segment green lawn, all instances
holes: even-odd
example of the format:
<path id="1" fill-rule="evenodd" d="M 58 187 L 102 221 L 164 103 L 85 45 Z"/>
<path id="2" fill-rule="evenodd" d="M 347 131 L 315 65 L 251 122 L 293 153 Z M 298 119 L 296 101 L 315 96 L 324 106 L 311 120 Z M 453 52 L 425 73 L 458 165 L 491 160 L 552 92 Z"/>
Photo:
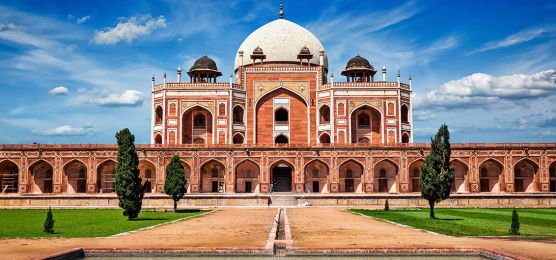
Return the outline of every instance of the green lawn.
<path id="1" fill-rule="evenodd" d="M 429 214 L 429 209 L 423 209 L 392 210 L 387 212 L 380 210 L 373 210 L 351 209 L 352 212 L 359 213 L 378 219 L 386 220 L 403 224 L 417 228 L 453 236 L 508 236 L 511 223 L 512 209 L 459 208 L 457 209 L 439 208 L 434 210 L 437 218 L 432 220 L 428 218 Z M 517 209 L 521 227 L 521 236 L 547 236 L 552 238 L 556 238 L 556 208 L 549 209 Z"/>
<path id="2" fill-rule="evenodd" d="M 29 237 L 97 237 L 108 236 L 124 232 L 146 227 L 187 217 L 196 216 L 205 212 L 199 211 L 192 211 L 180 213 L 164 212 L 142 211 L 137 220 L 129 221 L 122 214 L 122 209 L 53 209 L 53 216 L 55 220 L 54 229 L 56 233 L 50 235 L 43 232 L 43 225 L 47 214 L 47 210 L 25 209 L 6 209 L 0 211 L 0 238 Z"/>

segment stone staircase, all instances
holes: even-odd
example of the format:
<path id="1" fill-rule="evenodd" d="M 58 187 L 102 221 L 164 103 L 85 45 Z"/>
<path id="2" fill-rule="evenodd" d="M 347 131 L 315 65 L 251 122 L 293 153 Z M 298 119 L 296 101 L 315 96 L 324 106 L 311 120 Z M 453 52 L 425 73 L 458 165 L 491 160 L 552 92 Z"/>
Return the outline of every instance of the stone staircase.
<path id="1" fill-rule="evenodd" d="M 285 207 L 298 206 L 298 198 L 297 200 L 296 196 L 278 195 L 271 195 L 270 205 L 268 206 L 279 207 Z"/>

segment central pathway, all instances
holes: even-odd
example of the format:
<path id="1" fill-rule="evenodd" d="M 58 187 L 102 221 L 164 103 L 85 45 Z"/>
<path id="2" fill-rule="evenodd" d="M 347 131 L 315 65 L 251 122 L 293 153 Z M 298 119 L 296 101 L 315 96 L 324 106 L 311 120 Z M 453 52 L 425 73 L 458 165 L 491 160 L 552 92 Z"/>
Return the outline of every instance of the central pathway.
<path id="1" fill-rule="evenodd" d="M 467 238 L 459 238 L 435 234 L 380 221 L 367 217 L 358 215 L 336 208 L 296 208 L 287 210 L 293 239 L 293 247 L 334 248 L 393 247 L 401 248 L 446 247 L 467 247 L 482 248 L 495 251 L 500 250 L 513 254 L 538 259 L 556 259 L 556 244 L 553 240 L 548 242 L 514 241 L 495 239 Z"/>

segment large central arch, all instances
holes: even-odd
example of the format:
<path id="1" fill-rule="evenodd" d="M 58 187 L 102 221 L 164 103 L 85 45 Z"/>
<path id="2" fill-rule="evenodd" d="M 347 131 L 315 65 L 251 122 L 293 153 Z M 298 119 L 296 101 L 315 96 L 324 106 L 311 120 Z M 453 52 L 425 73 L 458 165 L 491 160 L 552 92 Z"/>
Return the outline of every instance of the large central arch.
<path id="1" fill-rule="evenodd" d="M 209 144 L 213 143 L 214 136 L 213 126 L 214 122 L 214 117 L 211 111 L 210 111 L 204 107 L 198 105 L 190 108 L 185 111 L 182 115 L 181 121 L 182 127 L 182 144 Z"/>
<path id="2" fill-rule="evenodd" d="M 350 117 L 351 143 L 355 143 L 359 143 L 357 142 L 366 143 L 379 144 L 383 142 L 382 131 L 382 115 L 380 111 L 376 108 L 372 106 L 366 104 L 362 105 L 351 112 Z"/>
<path id="3" fill-rule="evenodd" d="M 294 170 L 293 166 L 289 163 L 284 161 L 280 161 L 276 163 L 271 167 L 271 192 L 293 192 L 293 176 Z"/>
<path id="4" fill-rule="evenodd" d="M 308 111 L 308 106 L 305 100 L 296 93 L 284 88 L 278 88 L 266 94 L 257 101 L 255 105 L 255 112 L 253 115 L 253 120 L 256 124 L 253 124 L 254 140 L 257 144 L 275 144 L 274 136 L 279 133 L 286 133 L 289 137 L 288 144 L 308 144 L 310 133 L 308 129 L 309 116 Z M 286 125 L 282 122 L 275 123 L 275 112 L 281 107 L 288 111 L 288 121 Z M 295 131 L 293 131 L 292 127 L 295 127 Z"/>

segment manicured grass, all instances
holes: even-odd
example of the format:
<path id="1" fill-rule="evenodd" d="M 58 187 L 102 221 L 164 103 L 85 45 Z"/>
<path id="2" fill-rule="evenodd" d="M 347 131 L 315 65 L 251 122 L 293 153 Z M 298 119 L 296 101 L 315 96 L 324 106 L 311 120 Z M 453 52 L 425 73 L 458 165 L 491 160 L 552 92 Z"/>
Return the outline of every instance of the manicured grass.
<path id="1" fill-rule="evenodd" d="M 113 235 L 183 218 L 202 214 L 202 211 L 192 211 L 180 213 L 164 212 L 142 211 L 137 220 L 129 221 L 122 214 L 122 209 L 54 209 L 52 210 L 55 221 L 54 228 L 56 234 L 47 234 L 43 232 L 43 225 L 48 211 L 44 209 L 6 209 L 0 211 L 0 237 L 4 238 L 27 237 L 100 237 Z"/>
<path id="2" fill-rule="evenodd" d="M 429 219 L 429 209 L 389 210 L 391 211 L 352 209 L 351 211 L 376 218 L 399 223 L 417 228 L 453 236 L 508 236 L 512 217 L 512 209 L 458 208 L 459 209 L 437 208 L 435 212 L 437 219 L 433 220 Z M 547 236 L 552 238 L 556 238 L 556 208 L 549 209 L 517 209 L 519 217 L 522 236 Z"/>

